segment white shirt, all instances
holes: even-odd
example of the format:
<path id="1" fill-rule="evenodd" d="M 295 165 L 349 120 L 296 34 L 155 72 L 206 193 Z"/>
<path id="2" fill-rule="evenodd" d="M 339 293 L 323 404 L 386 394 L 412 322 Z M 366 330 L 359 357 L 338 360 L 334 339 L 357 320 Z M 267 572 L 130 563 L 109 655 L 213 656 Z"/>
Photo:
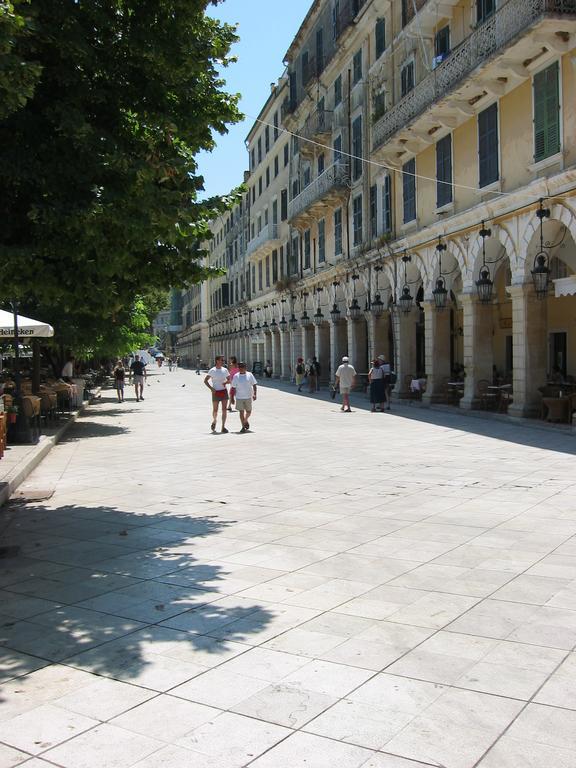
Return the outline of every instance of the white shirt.
<path id="1" fill-rule="evenodd" d="M 383 370 L 381 366 L 379 367 L 372 367 L 370 370 L 370 376 L 372 381 L 380 380 L 383 379 L 384 375 L 385 375 Z"/>
<path id="2" fill-rule="evenodd" d="M 73 363 L 71 361 L 67 361 L 63 367 L 62 372 L 62 377 L 71 378 L 73 377 L 74 373 Z"/>
<path id="3" fill-rule="evenodd" d="M 356 371 L 353 366 L 348 363 L 343 363 L 345 364 L 340 365 L 336 372 L 336 375 L 339 379 L 340 386 L 346 388 L 350 388 L 356 375 Z"/>
<path id="4" fill-rule="evenodd" d="M 257 382 L 254 376 L 251 372 L 246 372 L 245 374 L 237 373 L 234 376 L 232 380 L 232 386 L 236 389 L 235 399 L 252 399 L 253 391 L 252 387 L 257 384 Z"/>
<path id="5" fill-rule="evenodd" d="M 227 368 L 223 367 L 219 368 L 213 367 L 209 370 L 207 375 L 211 377 L 213 388 L 218 391 L 226 389 L 225 383 L 229 376 L 229 372 Z"/>

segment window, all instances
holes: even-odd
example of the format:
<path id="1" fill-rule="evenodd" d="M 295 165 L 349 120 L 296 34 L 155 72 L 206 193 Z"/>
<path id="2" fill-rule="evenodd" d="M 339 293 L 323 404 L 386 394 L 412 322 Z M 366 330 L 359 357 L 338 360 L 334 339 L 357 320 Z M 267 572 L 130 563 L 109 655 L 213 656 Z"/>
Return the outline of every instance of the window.
<path id="1" fill-rule="evenodd" d="M 296 196 L 297 198 L 298 192 L 299 184 L 297 179 L 292 182 L 292 198 L 293 200 Z"/>
<path id="2" fill-rule="evenodd" d="M 391 183 L 391 177 L 386 175 L 382 189 L 382 229 L 383 233 L 390 233 L 392 230 L 392 206 Z"/>
<path id="3" fill-rule="evenodd" d="M 284 274 L 284 246 L 280 246 L 279 259 L 279 275 L 281 278 Z"/>
<path id="4" fill-rule="evenodd" d="M 256 291 L 256 269 L 254 265 L 252 267 L 252 293 L 254 294 Z"/>
<path id="5" fill-rule="evenodd" d="M 339 21 L 340 13 L 339 0 L 335 0 L 332 10 L 332 26 L 333 40 L 336 40 L 338 38 L 339 30 Z"/>
<path id="6" fill-rule="evenodd" d="M 292 239 L 291 246 L 288 256 L 290 274 L 292 275 L 298 273 L 298 261 L 299 255 L 298 238 L 297 236 Z"/>
<path id="7" fill-rule="evenodd" d="M 292 138 L 292 154 L 294 157 L 297 153 L 298 155 L 299 147 L 299 143 L 298 136 L 293 135 Z"/>
<path id="8" fill-rule="evenodd" d="M 277 155 L 274 159 L 274 178 L 276 178 L 278 176 L 279 172 L 279 159 Z"/>
<path id="9" fill-rule="evenodd" d="M 260 177 L 258 183 L 258 194 L 259 196 L 262 194 L 263 186 L 263 182 L 262 177 Z"/>
<path id="10" fill-rule="evenodd" d="M 377 189 L 376 185 L 370 186 L 370 195 L 369 199 L 370 205 L 370 237 L 374 239 L 377 235 Z"/>
<path id="11" fill-rule="evenodd" d="M 334 106 L 339 105 L 342 101 L 342 77 L 343 76 L 339 75 L 334 82 Z"/>
<path id="12" fill-rule="evenodd" d="M 495 103 L 478 114 L 478 144 L 479 166 L 479 186 L 483 187 L 499 180 L 499 161 L 498 157 L 499 151 L 498 128 L 498 108 L 496 103 Z"/>
<path id="13" fill-rule="evenodd" d="M 450 52 L 450 29 L 448 24 L 437 31 L 435 35 L 434 45 L 435 47 L 435 57 L 433 63 L 433 67 L 437 66 L 440 62 L 444 60 Z"/>
<path id="14" fill-rule="evenodd" d="M 437 142 L 436 147 L 437 194 L 437 207 L 439 208 L 452 202 L 453 197 L 452 178 L 452 139 L 450 134 Z"/>
<path id="15" fill-rule="evenodd" d="M 308 82 L 309 74 L 309 55 L 307 51 L 304 51 L 301 56 L 301 70 L 302 82 L 304 85 Z"/>
<path id="16" fill-rule="evenodd" d="M 383 89 L 378 92 L 374 93 L 373 98 L 373 120 L 376 121 L 385 114 L 386 108 L 386 94 Z"/>
<path id="17" fill-rule="evenodd" d="M 362 78 L 362 49 L 358 50 L 353 58 L 353 67 L 352 65 L 353 73 L 353 85 L 357 84 Z"/>
<path id="18" fill-rule="evenodd" d="M 277 225 L 278 221 L 278 203 L 277 199 L 274 199 L 272 203 L 272 223 L 273 225 Z"/>
<path id="19" fill-rule="evenodd" d="M 412 221 L 416 218 L 416 180 L 415 176 L 416 168 L 415 158 L 404 164 L 402 180 L 403 186 L 403 220 L 405 224 Z"/>
<path id="20" fill-rule="evenodd" d="M 559 66 L 557 62 L 535 75 L 533 83 L 534 97 L 534 158 L 537 162 L 558 153 L 560 149 L 560 110 L 559 87 Z"/>
<path id="21" fill-rule="evenodd" d="M 252 170 L 254 169 L 256 165 L 255 158 L 255 150 L 256 149 L 252 148 L 251 153 L 251 166 Z"/>
<path id="22" fill-rule="evenodd" d="M 288 212 L 288 192 L 286 188 L 281 191 L 281 211 L 280 215 L 281 221 L 287 221 Z"/>
<path id="23" fill-rule="evenodd" d="M 376 20 L 375 31 L 375 55 L 377 59 L 382 55 L 385 49 L 385 18 L 379 18 Z"/>
<path id="24" fill-rule="evenodd" d="M 257 218 L 257 232 L 258 234 L 261 232 L 262 228 L 262 218 L 260 213 Z"/>
<path id="25" fill-rule="evenodd" d="M 324 153 L 322 153 L 318 156 L 317 163 L 317 170 L 318 176 L 322 174 L 325 168 L 325 158 Z"/>
<path id="26" fill-rule="evenodd" d="M 338 208 L 334 213 L 334 235 L 335 251 L 335 255 L 338 255 L 342 254 L 342 209 Z"/>
<path id="27" fill-rule="evenodd" d="M 268 208 L 267 206 L 264 210 L 264 226 L 266 226 L 268 225 L 269 217 L 269 213 Z"/>
<path id="28" fill-rule="evenodd" d="M 319 263 L 323 263 L 325 260 L 325 219 L 318 220 L 318 259 Z"/>
<path id="29" fill-rule="evenodd" d="M 311 182 L 311 169 L 309 165 L 304 169 L 303 174 L 303 188 L 306 188 Z"/>
<path id="30" fill-rule="evenodd" d="M 311 265 L 311 236 L 310 229 L 306 229 L 304 233 L 303 238 L 303 269 L 309 269 Z"/>
<path id="31" fill-rule="evenodd" d="M 270 147 L 270 133 L 269 126 L 265 126 L 265 150 L 266 154 L 269 151 Z"/>
<path id="32" fill-rule="evenodd" d="M 272 279 L 273 283 L 276 283 L 278 279 L 278 253 L 275 248 L 272 252 Z"/>
<path id="33" fill-rule="evenodd" d="M 495 8 L 496 0 L 476 0 L 477 12 L 477 22 L 481 23 L 491 16 L 495 12 Z"/>
<path id="34" fill-rule="evenodd" d="M 359 178 L 362 174 L 363 165 L 362 160 L 362 117 L 358 116 L 352 123 L 352 161 L 353 179 L 355 180 Z"/>
<path id="35" fill-rule="evenodd" d="M 362 194 L 358 194 L 353 200 L 353 245 L 358 247 L 362 242 Z"/>
<path id="36" fill-rule="evenodd" d="M 333 151 L 334 157 L 334 163 L 337 164 L 341 163 L 343 160 L 341 152 L 342 146 L 342 138 L 339 134 L 334 140 L 333 146 L 334 152 Z"/>
<path id="37" fill-rule="evenodd" d="M 252 187 L 252 203 L 254 203 L 256 198 L 256 187 Z"/>
<path id="38" fill-rule="evenodd" d="M 324 59 L 324 52 L 323 33 L 323 29 L 319 28 L 316 32 L 316 61 L 317 73 L 321 73 L 323 69 Z"/>
<path id="39" fill-rule="evenodd" d="M 274 115 L 273 122 L 273 133 L 274 141 L 278 140 L 279 134 L 279 115 L 277 110 Z"/>
<path id="40" fill-rule="evenodd" d="M 413 89 L 415 84 L 414 79 L 414 61 L 412 60 L 406 64 L 402 67 L 401 72 L 401 97 L 403 97 Z"/>
<path id="41" fill-rule="evenodd" d="M 269 166 L 266 170 L 266 188 L 268 188 L 270 184 L 270 170 Z"/>
<path id="42" fill-rule="evenodd" d="M 263 290 L 263 263 L 261 259 L 258 263 L 258 290 Z"/>
<path id="43" fill-rule="evenodd" d="M 286 144 L 285 144 L 283 152 L 284 152 L 284 167 L 288 166 L 289 158 L 289 147 L 288 143 Z"/>
<path id="44" fill-rule="evenodd" d="M 262 140 L 260 136 L 257 141 L 258 155 L 258 162 L 259 164 L 262 160 Z"/>
<path id="45" fill-rule="evenodd" d="M 268 254 L 266 257 L 265 267 L 265 271 L 266 287 L 270 287 L 270 257 Z"/>

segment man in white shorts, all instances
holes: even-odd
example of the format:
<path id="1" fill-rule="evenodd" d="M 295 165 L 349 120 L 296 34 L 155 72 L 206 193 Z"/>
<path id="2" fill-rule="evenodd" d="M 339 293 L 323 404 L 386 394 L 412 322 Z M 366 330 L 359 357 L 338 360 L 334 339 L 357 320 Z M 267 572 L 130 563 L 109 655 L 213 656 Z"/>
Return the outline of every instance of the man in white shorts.
<path id="1" fill-rule="evenodd" d="M 246 371 L 246 363 L 239 361 L 238 366 L 239 370 L 234 376 L 232 380 L 232 390 L 234 393 L 236 404 L 236 409 L 238 410 L 242 426 L 241 433 L 249 431 L 249 420 L 252 410 L 252 402 L 257 399 L 257 381 L 252 373 Z"/>
<path id="2" fill-rule="evenodd" d="M 221 433 L 225 434 L 229 432 L 225 427 L 227 413 L 228 395 L 228 391 L 226 386 L 230 380 L 228 368 L 224 367 L 224 359 L 222 355 L 215 358 L 215 366 L 210 369 L 204 379 L 204 384 L 212 391 L 212 416 L 211 431 L 215 434 L 218 414 L 218 410 L 220 403 L 222 410 L 222 422 Z"/>
<path id="3" fill-rule="evenodd" d="M 352 365 L 350 365 L 348 356 L 344 356 L 342 359 L 342 363 L 337 370 L 335 375 L 336 387 L 339 387 L 343 400 L 341 411 L 347 412 L 351 412 L 350 405 L 349 396 L 355 380 L 356 375 L 356 371 Z"/>

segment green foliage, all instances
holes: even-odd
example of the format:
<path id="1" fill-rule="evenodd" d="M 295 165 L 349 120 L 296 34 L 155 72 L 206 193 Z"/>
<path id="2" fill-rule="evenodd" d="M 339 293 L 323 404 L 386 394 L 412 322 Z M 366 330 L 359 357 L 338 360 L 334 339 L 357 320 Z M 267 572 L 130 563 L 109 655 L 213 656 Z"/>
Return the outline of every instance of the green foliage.
<path id="1" fill-rule="evenodd" d="M 23 13 L 19 12 L 19 7 L 24 7 L 29 4 L 19 0 L 0 0 L 0 120 L 25 105 L 27 101 L 32 95 L 41 73 L 41 67 L 38 62 L 31 60 L 24 60 L 19 53 L 18 48 L 32 32 L 32 23 Z"/>
<path id="2" fill-rule="evenodd" d="M 35 88 L 17 86 L 19 107 L 0 117 L 0 303 L 14 296 L 38 310 L 38 316 L 54 324 L 61 341 L 72 347 L 91 346 L 114 330 L 111 348 L 133 333 L 139 305 L 157 287 L 186 287 L 210 275 L 199 243 L 209 237 L 209 220 L 229 208 L 237 196 L 197 200 L 204 181 L 197 175 L 196 152 L 214 148 L 213 133 L 226 133 L 226 125 L 240 119 L 236 96 L 225 93 L 216 66 L 228 64 L 230 47 L 236 38 L 234 29 L 204 15 L 209 0 L 32 0 L 10 4 L 0 1 L 0 8 L 7 9 L 0 36 L 0 99 L 7 69 L 2 53 L 6 51 L 36 73 Z M 5 34 L 4 22 L 12 28 L 16 33 Z"/>

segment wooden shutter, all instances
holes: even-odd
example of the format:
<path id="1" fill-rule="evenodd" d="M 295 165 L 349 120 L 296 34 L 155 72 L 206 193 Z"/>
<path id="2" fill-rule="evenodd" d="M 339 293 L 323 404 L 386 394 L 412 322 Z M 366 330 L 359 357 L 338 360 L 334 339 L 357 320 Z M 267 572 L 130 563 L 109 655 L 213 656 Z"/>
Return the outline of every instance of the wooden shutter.
<path id="1" fill-rule="evenodd" d="M 558 61 L 534 76 L 534 158 L 536 162 L 560 152 L 560 114 L 559 91 L 559 72 Z"/>
<path id="2" fill-rule="evenodd" d="M 404 223 L 408 223 L 416 218 L 416 200 L 415 159 L 412 159 L 403 166 L 403 192 L 404 214 Z"/>
<path id="3" fill-rule="evenodd" d="M 382 193 L 383 203 L 383 233 L 389 233 L 392 229 L 392 209 L 391 186 L 391 178 L 389 175 L 385 177 Z"/>
<path id="4" fill-rule="evenodd" d="M 479 166 L 479 186 L 483 187 L 489 184 L 493 183 L 499 179 L 498 142 L 498 108 L 496 102 L 478 115 L 478 144 Z"/>
<path id="5" fill-rule="evenodd" d="M 375 52 L 376 58 L 379 58 L 385 50 L 385 18 L 378 18 L 376 22 L 375 31 Z"/>
<path id="6" fill-rule="evenodd" d="M 449 135 L 439 141 L 436 145 L 437 175 L 437 208 L 452 202 L 452 147 L 451 136 Z"/>

